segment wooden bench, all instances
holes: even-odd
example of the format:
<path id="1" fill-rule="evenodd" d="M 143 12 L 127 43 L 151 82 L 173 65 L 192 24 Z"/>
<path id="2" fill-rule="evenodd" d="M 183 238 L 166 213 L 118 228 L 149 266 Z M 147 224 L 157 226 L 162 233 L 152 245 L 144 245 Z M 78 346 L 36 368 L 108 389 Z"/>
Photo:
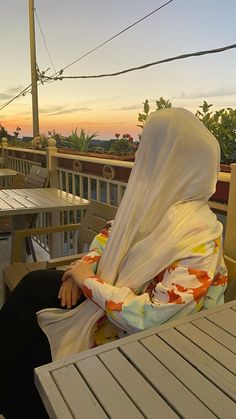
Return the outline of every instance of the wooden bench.
<path id="1" fill-rule="evenodd" d="M 46 232 L 50 232 L 52 233 L 61 230 L 68 231 L 68 225 L 70 230 L 75 229 L 79 231 L 78 240 L 78 250 L 79 254 L 60 258 L 53 259 L 43 262 L 29 262 L 24 263 L 19 261 L 6 266 L 3 269 L 3 281 L 5 289 L 5 295 L 12 291 L 25 274 L 34 270 L 49 268 L 57 268 L 70 263 L 79 258 L 83 255 L 82 251 L 87 250 L 95 235 L 99 233 L 106 224 L 109 221 L 115 218 L 117 207 L 112 206 L 96 201 L 91 201 L 81 224 L 73 225 L 70 224 L 57 227 L 34 228 L 27 231 L 22 231 L 20 230 L 15 233 L 15 240 L 17 240 L 17 236 L 21 235 L 22 237 L 28 234 L 42 234 Z"/>

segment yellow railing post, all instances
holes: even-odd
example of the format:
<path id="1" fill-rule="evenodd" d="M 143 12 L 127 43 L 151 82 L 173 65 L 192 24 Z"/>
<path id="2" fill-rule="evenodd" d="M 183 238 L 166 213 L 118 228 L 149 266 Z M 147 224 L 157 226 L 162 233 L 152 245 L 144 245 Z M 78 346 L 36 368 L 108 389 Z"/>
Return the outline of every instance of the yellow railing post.
<path id="1" fill-rule="evenodd" d="M 50 174 L 50 186 L 58 188 L 58 175 L 56 171 L 55 162 L 56 159 L 51 158 L 57 154 L 56 141 L 54 138 L 49 138 L 47 141 L 48 145 L 46 149 L 46 166 Z"/>
<path id="2" fill-rule="evenodd" d="M 235 260 L 236 260 L 236 164 L 234 163 L 235 164 L 231 164 L 231 177 L 229 193 L 228 202 L 227 220 L 226 227 L 225 240 L 224 247 L 224 251 L 227 256 Z"/>

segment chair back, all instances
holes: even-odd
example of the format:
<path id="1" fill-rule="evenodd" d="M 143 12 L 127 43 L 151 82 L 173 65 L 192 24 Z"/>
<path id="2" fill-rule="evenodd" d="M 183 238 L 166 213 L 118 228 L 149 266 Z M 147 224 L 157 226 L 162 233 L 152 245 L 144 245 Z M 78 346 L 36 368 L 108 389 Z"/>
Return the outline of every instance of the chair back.
<path id="1" fill-rule="evenodd" d="M 225 302 L 227 302 L 236 299 L 236 164 L 231 164 L 231 173 L 229 191 L 228 202 L 227 204 L 223 204 L 220 202 L 211 201 L 210 204 L 211 208 L 217 213 L 224 214 L 226 219 L 225 223 L 224 246 L 224 258 L 228 271 L 228 283 L 227 288 L 225 294 Z"/>
<path id="2" fill-rule="evenodd" d="M 29 173 L 26 175 L 19 173 L 17 173 L 17 175 L 13 177 L 13 179 L 11 187 L 12 189 L 16 189 L 23 188 L 23 189 L 30 188 L 38 188 L 45 187 L 49 186 L 49 173 L 47 168 L 44 168 L 39 166 L 33 165 L 30 169 Z"/>
<path id="3" fill-rule="evenodd" d="M 85 250 L 87 250 L 92 241 L 97 234 L 104 228 L 108 221 L 110 221 L 114 219 L 118 208 L 98 201 L 91 200 L 84 217 L 82 223 L 79 233 L 78 244 L 78 252 L 81 253 Z"/>

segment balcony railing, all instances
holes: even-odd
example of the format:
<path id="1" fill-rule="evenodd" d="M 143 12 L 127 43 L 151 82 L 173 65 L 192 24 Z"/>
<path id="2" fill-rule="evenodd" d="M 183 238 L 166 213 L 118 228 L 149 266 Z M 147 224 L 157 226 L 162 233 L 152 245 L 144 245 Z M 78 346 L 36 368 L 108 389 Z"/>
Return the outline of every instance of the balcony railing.
<path id="1" fill-rule="evenodd" d="M 54 139 L 49 144 L 45 151 L 22 148 L 8 145 L 6 141 L 2 141 L 2 156 L 5 166 L 25 174 L 29 172 L 31 166 L 36 164 L 48 168 L 51 174 L 50 186 L 64 190 L 88 199 L 92 199 L 104 202 L 110 205 L 119 206 L 123 196 L 130 173 L 134 163 L 125 161 L 99 158 L 63 153 L 56 148 Z M 218 190 L 209 205 L 217 211 L 227 213 L 227 204 L 229 187 L 231 179 L 231 173 L 220 172 L 217 186 Z M 83 214 L 69 211 L 61 213 L 61 223 L 76 222 L 80 221 Z M 76 251 L 76 234 L 72 238 L 68 236 L 64 239 L 65 246 L 62 250 L 62 254 L 69 254 Z M 38 218 L 38 226 L 44 226 L 47 222 L 45 214 L 41 214 Z M 47 249 L 47 237 L 41 237 L 36 240 L 41 246 Z M 227 191 L 222 193 L 223 189 Z"/>

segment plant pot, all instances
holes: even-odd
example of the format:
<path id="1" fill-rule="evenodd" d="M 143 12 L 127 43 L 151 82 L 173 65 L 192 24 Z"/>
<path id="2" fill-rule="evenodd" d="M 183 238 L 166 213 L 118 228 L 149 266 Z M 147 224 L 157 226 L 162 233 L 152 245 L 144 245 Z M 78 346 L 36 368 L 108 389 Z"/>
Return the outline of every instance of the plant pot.
<path id="1" fill-rule="evenodd" d="M 66 148 L 58 148 L 58 152 L 61 153 L 65 154 L 78 155 L 91 157 L 107 159 L 125 161 L 131 161 L 131 162 L 135 160 L 135 154 L 118 155 L 106 153 L 94 152 L 82 152 Z"/>

